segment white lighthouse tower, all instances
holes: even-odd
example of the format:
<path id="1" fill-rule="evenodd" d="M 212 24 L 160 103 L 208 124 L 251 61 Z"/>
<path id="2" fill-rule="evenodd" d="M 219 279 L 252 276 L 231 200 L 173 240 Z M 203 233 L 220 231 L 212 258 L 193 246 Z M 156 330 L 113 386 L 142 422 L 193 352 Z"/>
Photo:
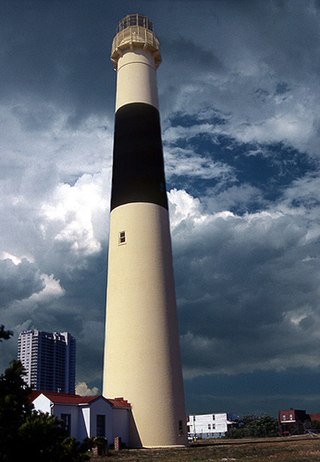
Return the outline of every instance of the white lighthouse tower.
<path id="1" fill-rule="evenodd" d="M 131 447 L 157 447 L 185 445 L 187 440 L 183 382 L 181 365 L 168 209 L 163 158 L 156 78 L 156 70 L 161 61 L 158 41 L 153 31 L 153 25 L 147 17 L 136 14 L 130 14 L 120 21 L 113 41 L 111 59 L 117 74 L 116 105 L 109 243 L 103 393 L 105 397 L 123 397 L 132 404 L 132 420 L 130 430 Z"/>

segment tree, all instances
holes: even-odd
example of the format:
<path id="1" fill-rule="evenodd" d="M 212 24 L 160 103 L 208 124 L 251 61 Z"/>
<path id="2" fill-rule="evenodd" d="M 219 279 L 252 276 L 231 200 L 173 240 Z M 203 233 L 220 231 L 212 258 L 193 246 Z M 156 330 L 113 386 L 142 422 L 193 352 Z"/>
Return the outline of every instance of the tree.
<path id="1" fill-rule="evenodd" d="M 257 428 L 258 436 L 279 436 L 278 422 L 277 419 L 267 415 L 263 416 L 261 416 L 258 420 L 257 424 Z"/>
<path id="2" fill-rule="evenodd" d="M 0 461 L 5 460 L 11 460 L 10 457 L 15 448 L 18 431 L 24 420 L 31 413 L 33 406 L 30 402 L 29 397 L 31 390 L 26 384 L 23 378 L 25 371 L 20 361 L 12 360 L 10 365 L 0 377 Z"/>
<path id="3" fill-rule="evenodd" d="M 257 437 L 278 436 L 278 424 L 277 419 L 266 415 L 262 416 L 246 415 L 248 416 L 244 416 L 238 424 L 238 428 L 233 428 L 228 431 L 228 437 L 234 438 L 253 437 Z"/>
<path id="4" fill-rule="evenodd" d="M 22 452 L 21 456 L 26 457 L 27 453 L 33 462 L 79 462 L 89 460 L 85 447 L 83 446 L 73 438 L 68 436 L 68 432 L 65 428 L 64 423 L 56 418 L 45 413 L 33 411 L 24 421 L 19 430 L 19 439 L 21 442 Z"/>

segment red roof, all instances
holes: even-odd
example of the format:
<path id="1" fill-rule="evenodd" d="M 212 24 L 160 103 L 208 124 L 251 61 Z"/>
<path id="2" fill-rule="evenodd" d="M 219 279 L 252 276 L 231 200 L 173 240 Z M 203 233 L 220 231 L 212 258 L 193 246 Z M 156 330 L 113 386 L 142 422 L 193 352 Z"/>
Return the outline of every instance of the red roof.
<path id="1" fill-rule="evenodd" d="M 122 408 L 131 409 L 131 406 L 129 402 L 122 397 L 116 397 L 118 398 L 110 399 L 109 397 L 108 401 L 111 402 L 112 406 L 116 408 Z"/>
<path id="2" fill-rule="evenodd" d="M 31 391 L 30 398 L 32 402 L 41 394 L 42 394 L 55 404 L 76 405 L 83 405 L 91 403 L 97 399 L 101 398 L 110 403 L 112 407 L 119 408 L 125 408 L 130 409 L 131 407 L 130 403 L 122 398 L 107 399 L 100 395 L 81 396 L 76 394 L 59 393 L 55 392 L 39 391 Z"/>

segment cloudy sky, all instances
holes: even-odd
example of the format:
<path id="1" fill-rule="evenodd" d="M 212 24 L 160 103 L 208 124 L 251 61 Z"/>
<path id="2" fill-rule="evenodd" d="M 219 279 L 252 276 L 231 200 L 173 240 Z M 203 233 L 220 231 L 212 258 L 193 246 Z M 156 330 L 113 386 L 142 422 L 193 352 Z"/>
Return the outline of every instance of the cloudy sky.
<path id="1" fill-rule="evenodd" d="M 275 415 L 279 408 L 294 407 L 320 413 L 320 115 L 320 2 L 316 0 L 153 0 L 144 1 L 68 0 L 0 0 L 0 227 L 0 322 L 15 335 L 0 345 L 0 371 L 16 356 L 18 333 L 24 329 L 71 332 L 77 340 L 77 381 L 82 392 L 101 392 L 110 191 L 116 75 L 109 60 L 111 43 L 118 21 L 128 13 L 138 12 L 150 16 L 160 41 L 163 61 L 157 74 L 174 258 L 174 263 L 187 413 L 230 411 L 237 414 L 264 413 Z"/>

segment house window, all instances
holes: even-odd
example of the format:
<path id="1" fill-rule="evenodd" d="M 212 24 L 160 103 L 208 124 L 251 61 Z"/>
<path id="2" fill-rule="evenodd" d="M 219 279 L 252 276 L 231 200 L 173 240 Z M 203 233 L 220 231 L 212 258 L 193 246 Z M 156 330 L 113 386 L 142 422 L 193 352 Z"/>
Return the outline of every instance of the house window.
<path id="1" fill-rule="evenodd" d="M 66 431 L 67 431 L 69 436 L 71 435 L 71 414 L 61 414 L 61 419 L 64 423 Z"/>
<path id="2" fill-rule="evenodd" d="M 97 415 L 96 418 L 96 436 L 105 437 L 105 415 Z"/>
<path id="3" fill-rule="evenodd" d="M 121 245 L 122 245 L 126 243 L 126 235 L 125 231 L 121 231 L 120 233 L 119 231 L 119 235 L 118 244 Z"/>
<path id="4" fill-rule="evenodd" d="M 211 424 L 208 424 L 208 430 L 211 430 Z"/>
<path id="5" fill-rule="evenodd" d="M 215 420 L 215 415 L 212 415 L 212 420 Z"/>

